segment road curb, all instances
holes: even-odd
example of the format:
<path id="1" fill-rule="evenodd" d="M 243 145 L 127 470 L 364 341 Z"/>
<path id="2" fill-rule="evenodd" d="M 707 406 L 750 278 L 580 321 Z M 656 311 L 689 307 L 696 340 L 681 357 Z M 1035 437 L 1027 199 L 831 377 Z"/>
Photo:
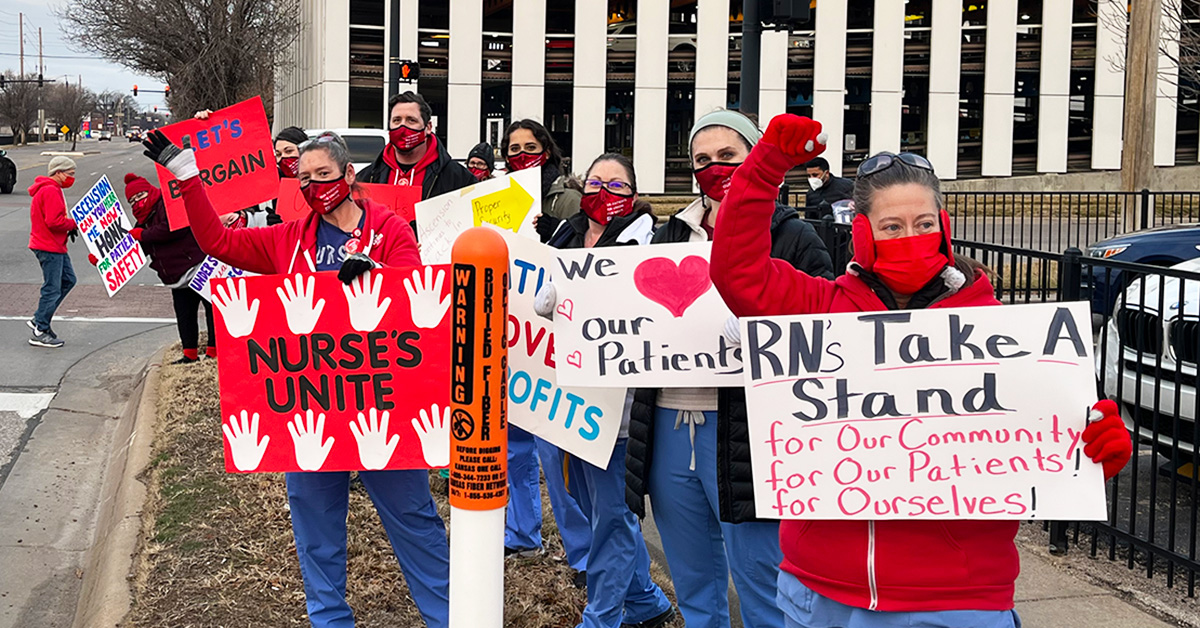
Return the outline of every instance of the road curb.
<path id="1" fill-rule="evenodd" d="M 61 156 L 76 157 L 80 156 L 100 154 L 100 151 L 96 150 L 94 151 L 44 151 L 39 154 L 42 156 Z"/>
<path id="2" fill-rule="evenodd" d="M 73 628 L 85 628 L 117 626 L 129 611 L 131 604 L 131 588 L 133 563 L 142 528 L 142 515 L 148 488 L 138 478 L 149 462 L 157 415 L 158 385 L 162 362 L 166 351 L 164 346 L 151 358 L 139 390 L 129 401 L 114 435 L 115 447 L 106 466 L 95 539 L 85 554 L 81 591 L 73 624 Z"/>

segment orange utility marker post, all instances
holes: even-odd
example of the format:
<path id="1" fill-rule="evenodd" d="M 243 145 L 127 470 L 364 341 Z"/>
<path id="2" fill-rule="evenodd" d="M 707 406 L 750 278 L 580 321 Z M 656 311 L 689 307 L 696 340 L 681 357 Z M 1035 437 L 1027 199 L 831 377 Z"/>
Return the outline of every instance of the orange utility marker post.
<path id="1" fill-rule="evenodd" d="M 469 229 L 458 237 L 452 249 L 453 289 L 450 497 L 451 513 L 449 611 L 450 628 L 500 628 L 503 624 L 504 531 L 507 496 L 507 332 L 508 248 L 501 235 L 486 227 Z"/>

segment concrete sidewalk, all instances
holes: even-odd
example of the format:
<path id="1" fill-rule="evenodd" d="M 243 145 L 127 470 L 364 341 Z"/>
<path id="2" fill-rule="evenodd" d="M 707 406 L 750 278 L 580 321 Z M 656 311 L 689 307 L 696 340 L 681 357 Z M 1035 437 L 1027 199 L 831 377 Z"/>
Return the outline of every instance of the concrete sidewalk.
<path id="1" fill-rule="evenodd" d="M 1037 548 L 1030 547 L 1018 540 L 1018 547 L 1021 557 L 1021 573 L 1017 582 L 1015 598 L 1017 610 L 1025 628 L 1057 627 L 1074 628 L 1169 628 L 1177 624 L 1165 622 L 1127 600 L 1120 591 L 1095 585 L 1065 568 L 1062 561 Z M 646 518 L 643 522 L 643 531 L 652 559 L 669 572 L 658 532 L 648 505 Z M 731 584 L 729 592 L 732 628 L 742 628 L 736 594 Z"/>

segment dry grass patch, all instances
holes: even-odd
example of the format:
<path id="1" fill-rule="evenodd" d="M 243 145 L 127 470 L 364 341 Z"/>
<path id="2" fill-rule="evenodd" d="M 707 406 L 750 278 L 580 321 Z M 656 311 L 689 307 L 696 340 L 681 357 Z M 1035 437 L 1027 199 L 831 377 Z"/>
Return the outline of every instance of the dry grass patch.
<path id="1" fill-rule="evenodd" d="M 226 474 L 224 470 L 215 361 L 205 360 L 192 365 L 164 366 L 160 383 L 159 419 L 151 464 L 143 474 L 150 487 L 136 569 L 133 609 L 123 625 L 130 627 L 265 627 L 307 626 L 303 590 L 292 537 L 284 480 L 281 474 Z M 348 600 L 361 627 L 423 626 L 367 492 L 357 482 L 351 488 L 348 524 Z M 585 594 L 571 585 L 572 570 L 564 562 L 561 543 L 543 490 L 545 556 L 506 562 L 506 626 L 517 628 L 574 627 L 586 603 Z M 450 524 L 445 481 L 431 473 L 435 499 L 443 518 Z M 655 568 L 655 579 L 674 597 L 662 570 Z"/>

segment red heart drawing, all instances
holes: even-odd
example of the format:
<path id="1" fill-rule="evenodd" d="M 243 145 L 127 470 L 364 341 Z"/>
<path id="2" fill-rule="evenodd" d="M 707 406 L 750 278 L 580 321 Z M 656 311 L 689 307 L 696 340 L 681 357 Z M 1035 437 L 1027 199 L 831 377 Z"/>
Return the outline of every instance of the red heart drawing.
<path id="1" fill-rule="evenodd" d="M 650 258 L 639 264 L 634 273 L 635 284 L 639 292 L 652 301 L 663 306 L 677 318 L 682 316 L 689 307 L 713 286 L 709 274 L 709 262 L 702 257 L 693 255 L 685 258 L 677 264 L 673 261 L 664 257 Z"/>
<path id="2" fill-rule="evenodd" d="M 569 321 L 573 321 L 573 301 L 570 299 L 565 299 L 557 308 L 557 312 Z"/>
<path id="3" fill-rule="evenodd" d="M 568 355 L 566 360 L 568 364 L 577 368 L 582 368 L 582 356 L 580 351 L 575 351 Z"/>

